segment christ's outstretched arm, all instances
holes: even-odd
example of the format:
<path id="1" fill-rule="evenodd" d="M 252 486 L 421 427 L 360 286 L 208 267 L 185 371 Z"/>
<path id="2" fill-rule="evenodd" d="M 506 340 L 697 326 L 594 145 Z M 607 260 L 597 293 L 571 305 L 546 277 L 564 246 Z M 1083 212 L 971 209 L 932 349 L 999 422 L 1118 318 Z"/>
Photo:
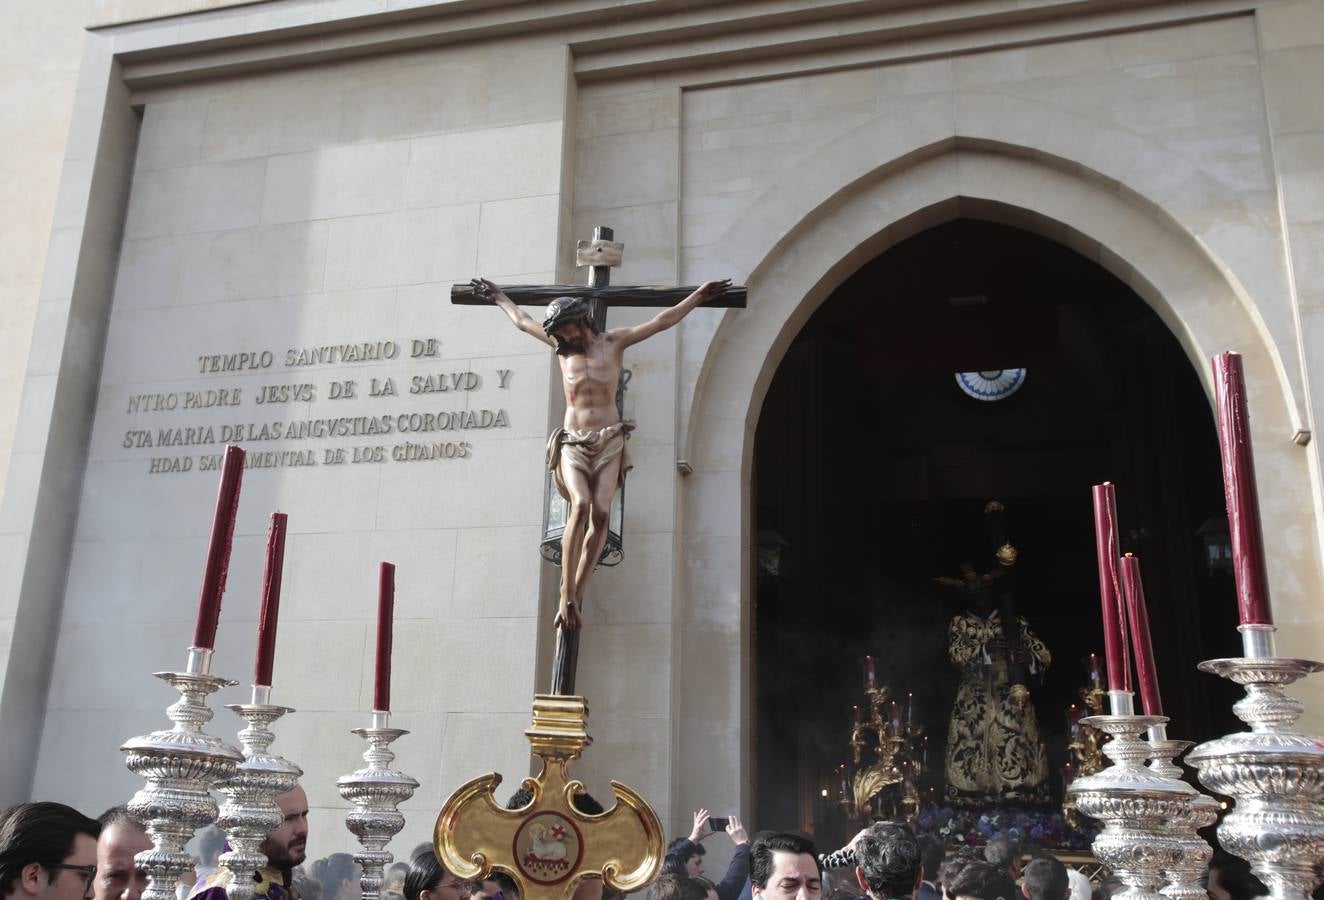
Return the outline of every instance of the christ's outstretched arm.
<path id="1" fill-rule="evenodd" d="M 541 325 L 532 318 L 517 305 L 494 283 L 484 278 L 476 278 L 470 281 L 475 294 L 489 299 L 502 309 L 518 329 L 553 347 L 557 346 L 555 340 L 544 331 Z"/>
<path id="2" fill-rule="evenodd" d="M 679 323 L 689 312 L 702 303 L 721 297 L 731 283 L 729 279 L 707 281 L 683 300 L 664 310 L 652 319 L 639 325 L 612 330 L 608 335 L 612 340 L 620 342 L 621 349 L 648 338 Z"/>

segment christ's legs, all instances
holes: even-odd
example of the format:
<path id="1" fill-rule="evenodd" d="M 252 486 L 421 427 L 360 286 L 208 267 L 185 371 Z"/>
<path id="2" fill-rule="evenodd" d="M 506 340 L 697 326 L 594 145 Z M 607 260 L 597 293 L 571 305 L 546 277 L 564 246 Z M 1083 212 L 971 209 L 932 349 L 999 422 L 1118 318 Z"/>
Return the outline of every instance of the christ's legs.
<path id="1" fill-rule="evenodd" d="M 621 460 L 620 456 L 605 465 L 595 476 L 592 486 L 592 496 L 589 511 L 587 532 L 575 579 L 576 593 L 575 598 L 581 608 L 583 604 L 584 587 L 591 576 L 600 558 L 608 538 L 611 506 L 618 483 Z"/>
<path id="2" fill-rule="evenodd" d="M 592 501 L 592 489 L 587 474 L 571 465 L 568 455 L 563 454 L 560 465 L 561 479 L 570 495 L 570 508 L 562 539 L 562 576 L 560 598 L 556 622 L 570 628 L 578 628 L 580 624 L 579 612 L 574 603 L 579 593 L 577 577 L 585 546 Z"/>

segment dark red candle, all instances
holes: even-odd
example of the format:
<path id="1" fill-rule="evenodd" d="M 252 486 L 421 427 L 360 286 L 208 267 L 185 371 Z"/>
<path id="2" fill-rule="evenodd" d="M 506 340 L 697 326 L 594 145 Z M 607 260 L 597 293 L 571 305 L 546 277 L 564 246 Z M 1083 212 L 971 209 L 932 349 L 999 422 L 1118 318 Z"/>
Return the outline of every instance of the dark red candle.
<path id="1" fill-rule="evenodd" d="M 1092 651 L 1089 656 L 1089 666 L 1090 684 L 1092 688 L 1098 688 L 1102 686 L 1102 675 L 1097 654 Z"/>
<path id="2" fill-rule="evenodd" d="M 288 515 L 276 511 L 271 517 L 268 536 L 258 628 L 258 637 L 254 684 L 268 686 L 272 685 L 272 678 L 283 567 L 283 559 Z"/>
<path id="3" fill-rule="evenodd" d="M 866 655 L 865 659 L 866 679 L 866 689 L 872 690 L 876 688 L 876 675 L 874 658 L 870 655 Z"/>
<path id="4" fill-rule="evenodd" d="M 914 723 L 913 693 L 908 691 L 905 709 L 905 723 L 908 725 L 913 725 Z"/>
<path id="5" fill-rule="evenodd" d="M 1120 554 L 1114 486 L 1110 481 L 1093 486 L 1096 542 L 1104 637 L 1105 659 L 1109 691 L 1131 691 L 1130 666 L 1118 562 Z"/>
<path id="6" fill-rule="evenodd" d="M 857 705 L 852 706 L 853 716 L 853 723 L 859 724 L 863 722 L 863 718 L 861 708 Z"/>
<path id="7" fill-rule="evenodd" d="M 1121 566 L 1132 645 L 1136 663 L 1138 690 L 1144 715 L 1162 716 L 1163 712 L 1150 633 L 1147 609 L 1138 558 L 1128 554 L 1121 561 Z"/>
<path id="8" fill-rule="evenodd" d="M 376 648 L 374 694 L 373 710 L 378 711 L 390 711 L 390 691 L 393 626 L 393 615 L 395 584 L 395 565 L 388 562 L 381 562 L 380 573 L 377 638 Z"/>
<path id="9" fill-rule="evenodd" d="M 221 475 L 199 602 L 199 606 L 192 646 L 201 649 L 213 649 L 223 595 L 225 588 L 246 451 L 237 446 L 229 445 L 225 449 Z"/>
<path id="10" fill-rule="evenodd" d="M 1250 433 L 1248 409 L 1241 354 L 1226 351 L 1214 358 L 1215 390 L 1226 502 L 1240 621 L 1243 625 L 1272 625 L 1266 567 Z"/>

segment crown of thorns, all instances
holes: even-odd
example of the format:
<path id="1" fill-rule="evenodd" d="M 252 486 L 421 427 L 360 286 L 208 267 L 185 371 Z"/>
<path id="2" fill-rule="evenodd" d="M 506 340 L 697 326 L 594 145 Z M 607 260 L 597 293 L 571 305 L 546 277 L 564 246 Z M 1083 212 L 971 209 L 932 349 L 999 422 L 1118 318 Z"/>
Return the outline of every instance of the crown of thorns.
<path id="1" fill-rule="evenodd" d="M 548 304 L 542 325 L 545 333 L 550 336 L 558 328 L 568 323 L 578 321 L 585 321 L 592 327 L 593 320 L 589 301 L 583 298 L 565 297 L 559 297 Z"/>

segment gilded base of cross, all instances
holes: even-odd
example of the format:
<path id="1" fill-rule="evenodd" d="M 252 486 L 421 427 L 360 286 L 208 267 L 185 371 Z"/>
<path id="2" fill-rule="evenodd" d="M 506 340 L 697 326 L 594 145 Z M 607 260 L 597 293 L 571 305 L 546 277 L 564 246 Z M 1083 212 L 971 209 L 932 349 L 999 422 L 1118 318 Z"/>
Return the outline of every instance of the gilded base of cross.
<path id="1" fill-rule="evenodd" d="M 446 869 L 465 879 L 484 879 L 494 870 L 504 871 L 518 883 L 522 900 L 568 900 L 580 882 L 597 877 L 616 890 L 630 892 L 644 888 L 659 872 L 665 851 L 665 838 L 659 818 L 646 801 L 630 787 L 612 780 L 611 787 L 617 803 L 599 815 L 583 814 L 574 805 L 573 796 L 584 791 L 583 783 L 571 778 L 568 768 L 592 740 L 587 731 L 588 710 L 584 696 L 541 695 L 534 696 L 532 725 L 525 731 L 535 755 L 543 761 L 540 773 L 522 784 L 534 797 L 523 809 L 507 810 L 495 800 L 494 791 L 503 779 L 497 772 L 479 777 L 458 788 L 442 807 L 434 834 L 436 853 Z"/>

